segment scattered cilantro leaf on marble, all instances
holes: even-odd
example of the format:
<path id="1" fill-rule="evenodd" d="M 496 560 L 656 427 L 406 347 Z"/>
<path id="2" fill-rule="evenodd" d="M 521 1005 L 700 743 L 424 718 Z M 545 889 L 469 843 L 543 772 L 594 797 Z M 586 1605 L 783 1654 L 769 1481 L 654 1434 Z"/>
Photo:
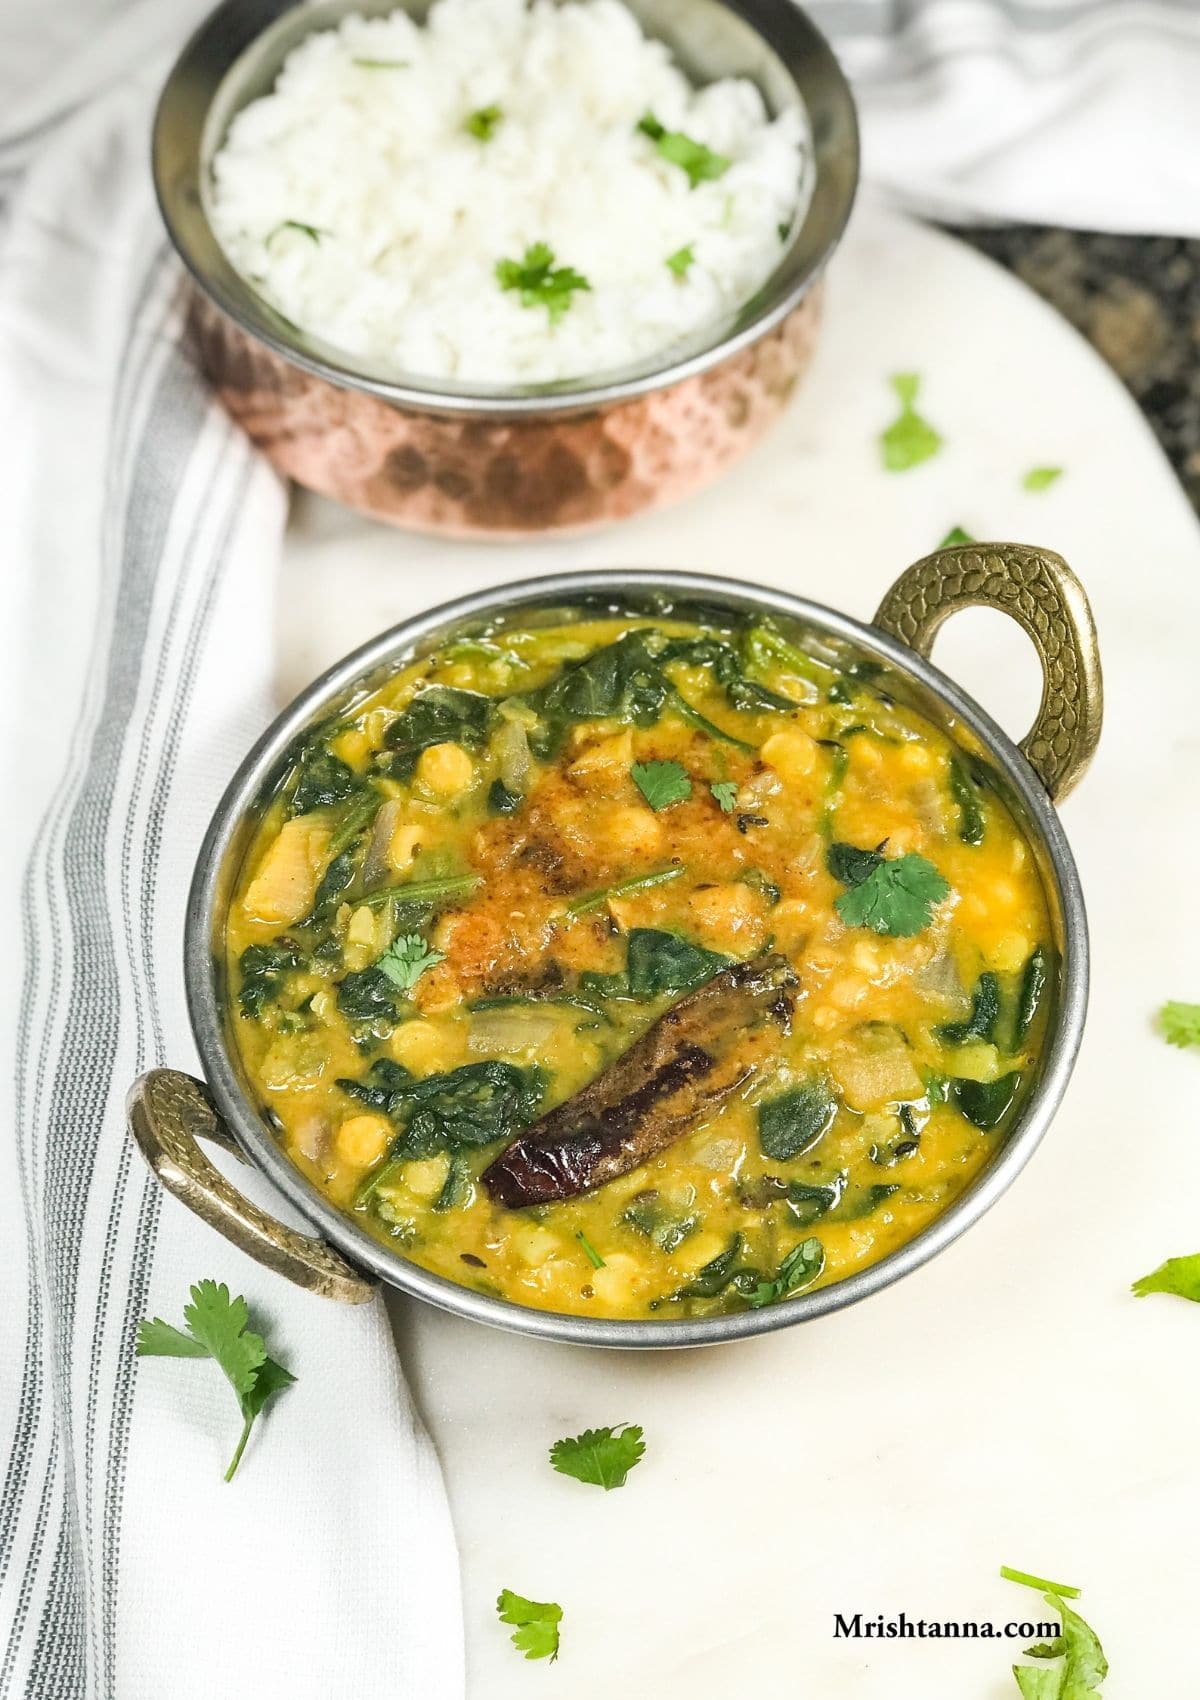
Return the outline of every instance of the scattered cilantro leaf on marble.
<path id="1" fill-rule="evenodd" d="M 1200 1047 L 1200 1004 L 1168 1000 L 1159 1011 L 1159 1023 L 1163 1036 L 1170 1044 L 1179 1048 Z"/>
<path id="2" fill-rule="evenodd" d="M 501 1622 L 516 1627 L 511 1638 L 514 1646 L 529 1660 L 549 1657 L 552 1663 L 557 1659 L 560 1641 L 559 1627 L 563 1614 L 561 1606 L 552 1602 L 534 1602 L 507 1589 L 503 1589 L 498 1597 L 496 1608 Z"/>
<path id="3" fill-rule="evenodd" d="M 1196 1302 L 1200 1302 L 1200 1253 L 1170 1258 L 1149 1274 L 1138 1279 L 1132 1285 L 1133 1294 L 1140 1297 L 1155 1293 L 1163 1293 L 1181 1297 Z"/>
<path id="4" fill-rule="evenodd" d="M 888 471 L 902 471 L 917 466 L 937 453 L 943 444 L 942 436 L 916 411 L 915 404 L 920 385 L 919 375 L 913 372 L 892 375 L 890 382 L 900 403 L 899 415 L 882 434 L 880 440 L 884 466 Z"/>
<path id="5" fill-rule="evenodd" d="M 616 1426 L 585 1430 L 579 1435 L 558 1440 L 550 1449 L 550 1463 L 556 1471 L 584 1483 L 598 1486 L 607 1491 L 623 1486 L 631 1470 L 639 1463 L 645 1452 L 643 1430 L 639 1425 L 622 1424 Z"/>

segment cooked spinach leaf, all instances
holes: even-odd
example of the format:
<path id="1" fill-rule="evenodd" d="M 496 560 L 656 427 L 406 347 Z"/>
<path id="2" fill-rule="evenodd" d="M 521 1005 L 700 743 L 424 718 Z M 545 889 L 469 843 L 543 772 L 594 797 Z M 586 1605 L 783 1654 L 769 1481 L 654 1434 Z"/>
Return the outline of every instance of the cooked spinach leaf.
<path id="1" fill-rule="evenodd" d="M 1031 954 L 1025 965 L 1017 998 L 1010 1049 L 1016 1051 L 1022 1046 L 1032 1026 L 1049 978 L 1049 968 L 1046 952 L 1039 945 Z"/>
<path id="2" fill-rule="evenodd" d="M 239 961 L 240 984 L 238 998 L 243 1013 L 250 1018 L 260 1017 L 267 1006 L 277 1001 L 288 973 L 305 965 L 305 959 L 298 949 L 288 941 L 278 940 L 273 943 L 249 945 L 241 954 Z"/>
<path id="3" fill-rule="evenodd" d="M 804 1287 L 811 1285 L 819 1276 L 824 1268 L 825 1258 L 823 1245 L 819 1239 L 812 1237 L 801 1242 L 783 1258 L 774 1277 L 761 1280 L 745 1294 L 748 1306 L 757 1309 L 778 1302 Z"/>
<path id="4" fill-rule="evenodd" d="M 337 908 L 344 893 L 353 881 L 357 870 L 357 852 L 348 848 L 333 858 L 316 889 L 312 910 L 300 925 L 306 931 L 315 931 L 327 925 Z"/>
<path id="5" fill-rule="evenodd" d="M 831 1213 L 839 1221 L 858 1221 L 870 1216 L 883 1204 L 901 1190 L 896 1183 L 878 1183 L 867 1187 L 861 1188 L 845 1195 L 834 1207 Z"/>
<path id="6" fill-rule="evenodd" d="M 812 1080 L 786 1090 L 759 1103 L 757 1115 L 759 1141 L 764 1154 L 773 1161 L 790 1161 L 811 1147 L 829 1130 L 836 1114 L 836 1100 L 823 1080 Z"/>
<path id="7" fill-rule="evenodd" d="M 347 800 L 338 817 L 329 844 L 329 851 L 335 858 L 351 846 L 365 828 L 374 818 L 382 802 L 382 796 L 371 784 L 360 784 L 359 789 Z"/>
<path id="8" fill-rule="evenodd" d="M 440 743 L 455 742 L 469 748 L 478 748 L 486 739 L 496 705 L 495 700 L 479 693 L 441 685 L 430 685 L 418 693 L 387 730 L 384 741 L 393 753 L 393 771 L 403 777 L 410 773 L 422 751 Z"/>
<path id="9" fill-rule="evenodd" d="M 603 718 L 643 728 L 654 726 L 666 711 L 674 712 L 713 739 L 750 752 L 753 746 L 709 720 L 689 703 L 665 671 L 673 661 L 707 669 L 723 688 L 731 708 L 748 713 L 768 708 L 790 711 L 798 705 L 746 677 L 735 648 L 712 636 L 669 638 L 654 629 L 637 629 L 577 661 L 568 663 L 546 684 L 516 700 L 535 712 L 539 723 L 530 735 L 534 753 L 544 759 L 556 752 L 571 725 Z"/>
<path id="10" fill-rule="evenodd" d="M 802 1241 L 784 1258 L 773 1276 L 765 1274 L 759 1269 L 739 1263 L 743 1247 L 743 1236 L 738 1232 L 733 1237 L 725 1251 L 705 1265 L 674 1296 L 677 1300 L 717 1297 L 731 1287 L 753 1308 L 759 1308 L 776 1302 L 818 1278 L 824 1266 L 824 1249 L 819 1240 L 812 1238 Z"/>
<path id="11" fill-rule="evenodd" d="M 701 1219 L 696 1213 L 679 1214 L 664 1205 L 656 1191 L 651 1190 L 637 1195 L 622 1214 L 621 1221 L 647 1238 L 664 1254 L 670 1254 L 699 1228 Z"/>
<path id="12" fill-rule="evenodd" d="M 520 807 L 524 799 L 521 793 L 509 788 L 500 777 L 492 781 L 488 794 L 488 807 L 491 813 L 501 815 L 509 815 L 515 813 Z"/>
<path id="13" fill-rule="evenodd" d="M 845 1192 L 848 1176 L 845 1170 L 837 1172 L 826 1184 L 815 1184 L 791 1182 L 787 1185 L 786 1197 L 787 1209 L 799 1225 L 806 1226 L 834 1210 L 840 1202 Z"/>
<path id="14" fill-rule="evenodd" d="M 693 990 L 710 978 L 729 962 L 729 958 L 701 947 L 678 935 L 657 929 L 635 928 L 628 935 L 626 968 L 623 972 L 610 975 L 586 973 L 581 976 L 581 985 L 585 991 L 594 991 L 601 995 L 646 1001 L 667 993 L 681 993 Z"/>
<path id="15" fill-rule="evenodd" d="M 347 973 L 337 986 L 336 1000 L 339 1011 L 350 1021 L 363 1022 L 383 1022 L 392 1026 L 399 1018 L 399 1008 L 395 999 L 400 995 L 396 984 L 380 969 L 373 965 L 363 970 Z"/>
<path id="16" fill-rule="evenodd" d="M 638 629 L 564 667 L 549 682 L 519 699 L 537 715 L 539 724 L 531 735 L 531 744 L 539 757 L 555 753 L 572 724 L 607 718 L 641 727 L 654 726 L 664 709 L 670 688 L 661 666 L 656 634 Z"/>
<path id="17" fill-rule="evenodd" d="M 509 1063 L 493 1060 L 463 1065 L 449 1072 L 417 1077 L 392 1059 L 377 1059 L 363 1080 L 339 1079 L 336 1084 L 349 1095 L 397 1122 L 400 1131 L 389 1152 L 389 1163 L 372 1175 L 356 1202 L 375 1189 L 393 1163 L 448 1152 L 452 1155 L 508 1138 L 528 1124 L 537 1113 L 545 1087 L 545 1076 L 539 1068 L 523 1069 Z"/>
<path id="18" fill-rule="evenodd" d="M 983 1131 L 990 1131 L 997 1126 L 1014 1102 L 1021 1076 L 1018 1069 L 988 1083 L 956 1078 L 951 1084 L 951 1096 L 960 1113 L 973 1125 Z"/>
<path id="19" fill-rule="evenodd" d="M 880 849 L 863 849 L 844 842 L 836 841 L 830 844 L 826 854 L 826 865 L 830 874 L 841 883 L 849 887 L 857 886 L 865 881 L 885 859 Z"/>
<path id="20" fill-rule="evenodd" d="M 986 971 L 979 976 L 973 995 L 970 1013 L 965 1020 L 944 1024 L 936 1029 L 936 1035 L 943 1044 L 959 1046 L 975 1041 L 990 1043 L 994 1041 L 1001 1007 L 999 978 L 994 972 Z"/>
<path id="21" fill-rule="evenodd" d="M 358 792 L 362 783 L 350 767 L 321 743 L 306 746 L 298 762 L 296 787 L 292 795 L 290 807 L 293 817 L 306 814 L 316 809 L 344 802 Z"/>
<path id="22" fill-rule="evenodd" d="M 951 793 L 959 813 L 959 837 L 966 844 L 977 846 L 983 842 L 986 829 L 986 819 L 979 796 L 979 783 L 974 777 L 968 764 L 963 758 L 956 756 L 951 758 L 949 773 L 949 782 Z"/>
<path id="23" fill-rule="evenodd" d="M 735 1233 L 726 1250 L 703 1266 L 675 1296 L 680 1299 L 691 1298 L 706 1298 L 718 1296 L 730 1283 L 736 1273 L 744 1239 L 740 1233 Z"/>
<path id="24" fill-rule="evenodd" d="M 780 670 L 812 683 L 819 683 L 828 677 L 829 668 L 818 662 L 779 632 L 768 620 L 748 626 L 741 638 L 741 654 L 744 668 L 753 672 Z"/>

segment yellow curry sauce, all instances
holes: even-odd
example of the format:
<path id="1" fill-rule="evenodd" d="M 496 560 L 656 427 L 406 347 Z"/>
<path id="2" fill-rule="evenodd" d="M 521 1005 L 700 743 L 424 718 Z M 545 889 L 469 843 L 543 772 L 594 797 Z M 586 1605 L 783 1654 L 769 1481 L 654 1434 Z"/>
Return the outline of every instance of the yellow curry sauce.
<path id="1" fill-rule="evenodd" d="M 606 1317 L 691 1316 L 769 1303 L 860 1270 L 905 1243 L 957 1197 L 994 1151 L 1036 1066 L 1054 960 L 1037 865 L 982 768 L 913 709 L 892 700 L 871 667 L 764 623 L 727 628 L 604 618 L 554 626 L 501 625 L 403 667 L 380 689 L 307 737 L 250 850 L 228 921 L 228 949 L 237 1041 L 247 1079 L 290 1158 L 324 1194 L 414 1261 L 463 1285 L 540 1308 Z M 650 1160 L 582 1195 L 515 1210 L 495 1202 L 480 1176 L 522 1131 L 619 1060 L 656 1019 L 725 966 L 774 952 L 794 975 L 790 1029 L 758 1032 L 750 1077 Z"/>

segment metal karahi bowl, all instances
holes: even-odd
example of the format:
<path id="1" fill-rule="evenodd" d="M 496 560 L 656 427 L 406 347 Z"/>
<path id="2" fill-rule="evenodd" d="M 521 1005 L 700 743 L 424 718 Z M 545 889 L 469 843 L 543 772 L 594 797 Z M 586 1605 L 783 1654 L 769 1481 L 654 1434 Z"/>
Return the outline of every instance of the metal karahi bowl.
<path id="1" fill-rule="evenodd" d="M 1059 556 L 1021 544 L 983 544 L 940 550 L 902 573 L 869 625 L 805 599 L 727 579 L 677 572 L 588 572 L 521 582 L 471 595 L 403 622 L 346 657 L 293 701 L 249 752 L 221 801 L 200 850 L 187 912 L 184 967 L 191 1021 L 206 1083 L 164 1068 L 141 1078 L 129 1093 L 130 1129 L 163 1185 L 252 1257 L 309 1289 L 350 1303 L 370 1299 L 379 1280 L 466 1318 L 543 1338 L 610 1347 L 677 1347 L 719 1343 L 781 1328 L 845 1308 L 925 1264 L 986 1212 L 1028 1160 L 1056 1112 L 1079 1048 L 1087 1001 L 1088 947 L 1086 916 L 1075 865 L 1053 804 L 1081 776 L 1095 748 L 1101 724 L 1101 679 L 1091 612 L 1079 582 Z M 289 1161 L 241 1074 L 226 981 L 224 937 L 230 896 L 255 828 L 306 732 L 375 686 L 400 665 L 447 640 L 477 633 L 496 618 L 548 619 L 582 611 L 769 615 L 791 622 L 855 660 L 878 663 L 888 691 L 911 704 L 988 768 L 989 779 L 1022 828 L 1041 873 L 1058 961 L 1046 1043 L 1032 1088 L 991 1161 L 945 1212 L 903 1247 L 848 1279 L 766 1308 L 712 1317 L 638 1320 L 597 1319 L 537 1309 L 469 1290 L 427 1270 L 372 1235 L 318 1191 Z M 1044 691 L 1035 726 L 1019 747 L 928 657 L 935 633 L 948 614 L 971 604 L 996 607 L 1012 616 L 1031 636 L 1043 664 Z M 321 1237 L 298 1234 L 247 1200 L 204 1156 L 197 1139 L 213 1139 L 263 1171 Z"/>
<path id="2" fill-rule="evenodd" d="M 283 60 L 306 34 L 336 25 L 350 11 L 376 15 L 401 5 L 419 20 L 429 0 L 225 0 L 185 46 L 162 91 L 154 126 L 153 167 L 158 203 L 171 238 L 193 279 L 191 321 L 203 365 L 224 404 L 279 470 L 299 483 L 382 520 L 430 533 L 497 538 L 592 528 L 682 497 L 718 476 L 755 444 L 782 411 L 811 356 L 820 315 L 820 276 L 844 229 L 858 184 L 857 119 L 849 87 L 829 47 L 805 14 L 786 0 L 626 0 L 648 35 L 663 40 L 696 83 L 738 74 L 756 82 L 772 112 L 801 105 L 809 123 L 811 197 L 771 276 L 740 310 L 656 357 L 584 380 L 515 387 L 473 386 L 374 371 L 289 324 L 235 271 L 214 235 L 206 210 L 212 159 L 238 110 L 271 89 Z"/>

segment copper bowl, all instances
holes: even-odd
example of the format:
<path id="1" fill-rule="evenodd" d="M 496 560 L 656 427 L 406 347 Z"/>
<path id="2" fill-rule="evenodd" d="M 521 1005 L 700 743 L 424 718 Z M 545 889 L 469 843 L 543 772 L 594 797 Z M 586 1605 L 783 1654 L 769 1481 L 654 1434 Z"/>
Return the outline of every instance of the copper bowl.
<path id="1" fill-rule="evenodd" d="M 225 0 L 186 45 L 162 92 L 153 129 L 153 170 L 159 205 L 171 238 L 194 281 L 191 321 L 204 367 L 226 407 L 281 472 L 313 490 L 384 520 L 421 531 L 496 538 L 591 528 L 679 498 L 709 482 L 743 455 L 778 417 L 812 354 L 820 308 L 819 277 L 847 222 L 858 180 L 858 136 L 852 95 L 831 51 L 811 21 L 787 0 L 626 0 L 648 34 L 664 41 L 696 83 L 739 74 L 755 81 L 772 112 L 799 105 L 808 118 L 810 199 L 771 276 L 742 308 L 656 357 L 587 379 L 516 387 L 468 386 L 351 366 L 342 352 L 291 326 L 232 268 L 213 232 L 206 213 L 211 161 L 237 111 L 272 87 L 283 59 L 302 37 L 353 12 L 394 11 L 398 0 L 327 0 L 298 6 L 286 0 Z M 429 0 L 399 0 L 415 16 L 423 16 Z"/>

